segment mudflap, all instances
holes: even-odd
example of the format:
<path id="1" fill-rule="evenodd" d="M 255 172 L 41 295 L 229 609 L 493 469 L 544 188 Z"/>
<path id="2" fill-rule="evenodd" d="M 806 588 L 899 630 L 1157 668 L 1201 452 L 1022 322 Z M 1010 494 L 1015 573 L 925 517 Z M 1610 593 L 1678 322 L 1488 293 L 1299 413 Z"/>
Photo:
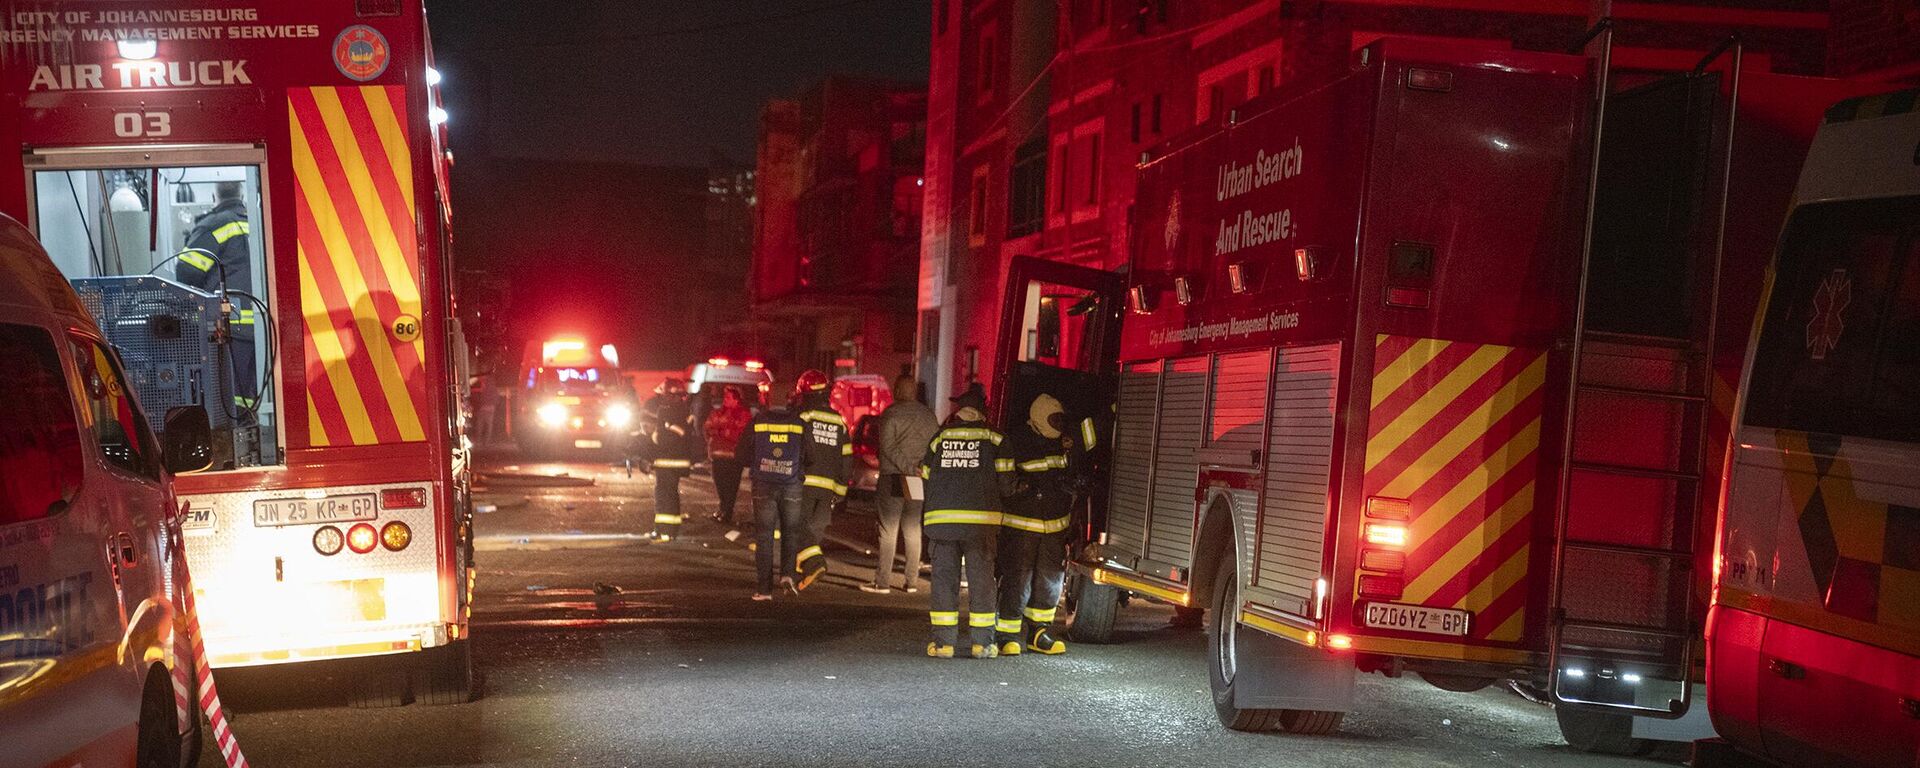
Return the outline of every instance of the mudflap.
<path id="1" fill-rule="evenodd" d="M 1344 712 L 1352 711 L 1357 673 L 1351 658 L 1300 645 L 1244 625 L 1238 639 L 1240 667 L 1234 679 L 1234 705 L 1243 709 L 1275 709 Z"/>

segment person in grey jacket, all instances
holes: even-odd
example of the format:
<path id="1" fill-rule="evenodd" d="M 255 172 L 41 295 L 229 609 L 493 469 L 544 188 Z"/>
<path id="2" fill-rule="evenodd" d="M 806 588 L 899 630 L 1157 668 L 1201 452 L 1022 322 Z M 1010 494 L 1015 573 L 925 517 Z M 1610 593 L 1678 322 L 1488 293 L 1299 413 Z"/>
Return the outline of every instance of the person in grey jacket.
<path id="1" fill-rule="evenodd" d="M 896 545 L 903 535 L 905 540 L 904 588 L 909 593 L 917 592 L 922 540 L 922 496 L 918 491 L 921 465 L 931 442 L 941 428 L 932 409 L 918 399 L 918 384 L 911 376 L 900 376 L 893 384 L 893 402 L 880 416 L 877 451 L 880 472 L 875 493 L 879 530 L 878 560 L 873 581 L 860 587 L 864 591 L 877 594 L 889 594 Z"/>

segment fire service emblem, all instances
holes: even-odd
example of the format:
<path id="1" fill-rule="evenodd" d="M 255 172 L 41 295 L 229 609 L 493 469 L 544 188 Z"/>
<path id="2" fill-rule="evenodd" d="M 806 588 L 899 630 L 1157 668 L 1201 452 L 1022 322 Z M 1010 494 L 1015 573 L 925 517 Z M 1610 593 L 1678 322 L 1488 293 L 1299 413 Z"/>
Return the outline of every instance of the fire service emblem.
<path id="1" fill-rule="evenodd" d="M 366 25 L 355 25 L 345 29 L 336 38 L 333 48 L 333 59 L 338 70 L 347 77 L 356 81 L 365 82 L 377 78 L 384 73 L 389 64 L 391 52 L 385 37 L 378 30 Z"/>
<path id="2" fill-rule="evenodd" d="M 1846 269 L 1834 269 L 1821 283 L 1814 295 L 1812 315 L 1806 330 L 1806 343 L 1811 360 L 1822 360 L 1836 347 L 1844 331 L 1844 312 L 1851 299 L 1851 279 Z"/>

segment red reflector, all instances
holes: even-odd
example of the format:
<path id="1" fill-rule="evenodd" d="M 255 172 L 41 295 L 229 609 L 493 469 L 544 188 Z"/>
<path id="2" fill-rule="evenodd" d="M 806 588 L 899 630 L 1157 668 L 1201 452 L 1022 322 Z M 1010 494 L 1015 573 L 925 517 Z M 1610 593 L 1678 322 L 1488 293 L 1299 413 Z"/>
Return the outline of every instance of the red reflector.
<path id="1" fill-rule="evenodd" d="M 427 493 L 425 488 L 395 488 L 381 490 L 381 506 L 385 509 L 420 509 L 426 506 Z"/>
<path id="2" fill-rule="evenodd" d="M 1397 600 L 1402 597 L 1403 585 L 1400 577 L 1394 576 L 1361 575 L 1358 581 L 1358 591 L 1363 598 L 1386 600 Z"/>
<path id="3" fill-rule="evenodd" d="M 1430 303 L 1430 291 L 1424 289 L 1402 288 L 1388 288 L 1386 302 L 1389 306 L 1422 309 L 1427 308 Z"/>
<path id="4" fill-rule="evenodd" d="M 1352 639 L 1348 636 L 1344 635 L 1328 635 L 1326 646 L 1332 650 L 1348 650 L 1352 649 L 1353 645 Z"/>
<path id="5" fill-rule="evenodd" d="M 1405 569 L 1405 556 L 1401 552 L 1372 549 L 1367 549 L 1362 552 L 1360 560 L 1360 568 L 1373 571 L 1399 572 Z"/>

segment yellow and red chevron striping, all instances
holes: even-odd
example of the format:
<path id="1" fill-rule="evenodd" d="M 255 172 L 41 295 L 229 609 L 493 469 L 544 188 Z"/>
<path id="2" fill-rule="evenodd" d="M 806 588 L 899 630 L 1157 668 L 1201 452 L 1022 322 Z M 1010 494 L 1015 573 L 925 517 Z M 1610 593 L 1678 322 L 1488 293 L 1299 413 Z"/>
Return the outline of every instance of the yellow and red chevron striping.
<path id="1" fill-rule="evenodd" d="M 422 314 L 414 182 L 403 88 L 398 86 L 300 87 L 288 91 L 291 150 L 294 171 L 299 279 L 304 321 L 309 446 L 317 447 L 419 441 L 425 438 L 423 414 L 426 407 L 423 342 L 417 332 L 406 336 L 394 332 L 396 322 L 408 317 L 416 323 Z"/>
<path id="2" fill-rule="evenodd" d="M 1546 366 L 1544 351 L 1386 335 L 1377 336 L 1364 481 L 1365 495 L 1407 500 L 1412 511 L 1407 539 L 1406 580 L 1402 602 L 1471 611 L 1470 638 L 1515 643 L 1523 638 Z"/>

